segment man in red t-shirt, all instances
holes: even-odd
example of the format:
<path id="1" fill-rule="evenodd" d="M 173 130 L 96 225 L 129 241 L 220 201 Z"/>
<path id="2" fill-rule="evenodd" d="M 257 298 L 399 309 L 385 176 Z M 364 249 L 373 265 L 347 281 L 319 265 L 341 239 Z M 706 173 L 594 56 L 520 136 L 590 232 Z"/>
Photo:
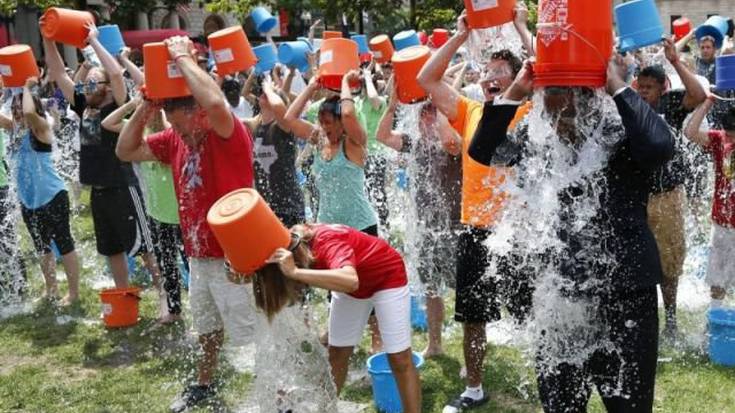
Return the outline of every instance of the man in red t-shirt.
<path id="1" fill-rule="evenodd" d="M 252 295 L 245 285 L 230 283 L 224 264 L 224 255 L 206 220 L 207 211 L 222 196 L 236 189 L 253 187 L 252 138 L 242 124 L 234 118 L 222 93 L 214 80 L 198 66 L 189 38 L 177 36 L 166 40 L 170 56 L 192 92 L 192 96 L 165 100 L 161 103 L 171 128 L 144 138 L 144 128 L 147 120 L 159 106 L 143 100 L 122 131 L 116 149 L 117 156 L 124 161 L 158 161 L 171 165 L 178 203 L 185 248 L 190 260 L 191 275 L 190 300 L 194 326 L 205 354 L 199 364 L 198 383 L 187 388 L 179 399 L 171 407 L 172 412 L 180 412 L 211 397 L 215 393 L 211 383 L 219 352 L 224 340 L 224 330 L 228 331 L 229 340 L 241 343 L 252 340 L 254 324 L 254 308 L 250 299 Z"/>

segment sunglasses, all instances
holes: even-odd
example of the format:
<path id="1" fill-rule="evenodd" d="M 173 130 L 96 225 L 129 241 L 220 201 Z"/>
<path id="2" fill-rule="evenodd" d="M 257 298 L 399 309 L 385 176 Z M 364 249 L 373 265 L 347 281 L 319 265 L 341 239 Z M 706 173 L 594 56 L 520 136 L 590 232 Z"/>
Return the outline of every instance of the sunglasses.
<path id="1" fill-rule="evenodd" d="M 83 83 L 79 82 L 75 84 L 75 92 L 80 93 L 92 93 L 98 90 L 98 85 L 109 84 L 109 81 L 101 81 L 99 82 L 92 80 Z"/>

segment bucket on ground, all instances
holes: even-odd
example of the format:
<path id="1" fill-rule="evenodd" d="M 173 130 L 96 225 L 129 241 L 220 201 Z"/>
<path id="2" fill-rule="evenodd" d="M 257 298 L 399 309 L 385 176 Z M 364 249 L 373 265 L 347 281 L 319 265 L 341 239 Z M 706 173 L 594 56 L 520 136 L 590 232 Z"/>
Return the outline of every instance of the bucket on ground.
<path id="1" fill-rule="evenodd" d="M 735 367 L 735 308 L 715 308 L 708 311 L 709 331 L 709 354 L 711 361 L 722 366 Z"/>
<path id="2" fill-rule="evenodd" d="M 391 61 L 394 52 L 394 48 L 389 37 L 386 35 L 379 35 L 372 38 L 369 43 L 369 47 L 373 53 L 373 55 L 377 62 L 383 64 Z"/>
<path id="3" fill-rule="evenodd" d="M 175 61 L 171 60 L 167 46 L 162 42 L 145 44 L 143 48 L 144 62 L 145 90 L 146 96 L 150 99 L 164 99 L 190 96 L 191 92 Z"/>
<path id="4" fill-rule="evenodd" d="M 713 37 L 715 40 L 715 45 L 716 49 L 721 49 L 725 36 L 729 29 L 729 25 L 727 19 L 721 16 L 712 16 L 695 30 L 695 35 L 698 42 L 700 42 L 702 37 L 709 36 Z"/>
<path id="5" fill-rule="evenodd" d="M 120 54 L 125 45 L 121 32 L 118 25 L 105 25 L 98 28 L 99 32 L 98 39 L 102 45 L 111 55 L 116 56 Z"/>
<path id="6" fill-rule="evenodd" d="M 735 55 L 724 55 L 716 57 L 716 90 L 735 90 Z"/>
<path id="7" fill-rule="evenodd" d="M 298 40 L 296 41 L 280 43 L 278 50 L 278 60 L 285 65 L 291 68 L 297 68 L 300 72 L 305 73 L 309 68 L 308 54 L 311 50 L 308 40 Z"/>
<path id="8" fill-rule="evenodd" d="M 103 320 L 106 327 L 111 328 L 126 327 L 135 325 L 138 321 L 138 306 L 141 299 L 140 294 L 140 288 L 134 287 L 129 288 L 115 288 L 102 290 L 99 294 L 102 305 Z"/>
<path id="9" fill-rule="evenodd" d="M 489 28 L 501 25 L 513 21 L 513 10 L 516 4 L 516 0 L 464 0 L 465 7 L 467 15 L 466 19 L 467 23 L 470 28 Z"/>
<path id="10" fill-rule="evenodd" d="M 413 329 L 422 331 L 426 331 L 428 328 L 428 322 L 427 315 L 425 309 L 425 301 L 423 296 L 413 295 L 411 297 L 411 325 Z"/>
<path id="11" fill-rule="evenodd" d="M 449 39 L 449 32 L 445 29 L 438 28 L 433 30 L 430 40 L 430 45 L 435 48 L 439 48 L 445 44 Z"/>
<path id="12" fill-rule="evenodd" d="M 241 26 L 234 26 L 214 32 L 208 36 L 208 41 L 217 69 L 218 75 L 222 76 L 232 74 L 249 69 L 256 64 L 257 60 L 256 56 L 244 31 Z"/>
<path id="13" fill-rule="evenodd" d="M 325 30 L 322 35 L 322 39 L 325 40 L 337 38 L 342 38 L 342 32 L 340 31 L 331 31 Z"/>
<path id="14" fill-rule="evenodd" d="M 682 17 L 675 20 L 672 24 L 672 30 L 675 40 L 675 41 L 679 41 L 690 33 L 692 29 L 692 24 L 690 20 L 686 17 Z"/>
<path id="15" fill-rule="evenodd" d="M 412 30 L 408 30 L 397 33 L 393 38 L 393 42 L 395 50 L 399 51 L 406 48 L 413 46 L 420 46 L 421 44 L 420 40 L 416 31 Z"/>
<path id="16" fill-rule="evenodd" d="M 277 19 L 273 16 L 271 14 L 268 10 L 263 7 L 257 7 L 252 10 L 250 15 L 253 20 L 256 30 L 261 33 L 266 33 L 270 31 L 275 28 L 278 23 Z"/>
<path id="17" fill-rule="evenodd" d="M 3 47 L 0 51 L 0 73 L 5 87 L 23 87 L 29 77 L 39 77 L 40 73 L 31 47 L 27 45 L 19 44 Z"/>
<path id="18" fill-rule="evenodd" d="M 536 44 L 537 52 L 537 61 L 534 65 L 534 87 L 559 86 L 603 87 L 606 82 L 606 72 L 609 59 L 612 53 L 612 0 L 582 1 L 570 2 L 568 10 L 563 13 L 558 13 L 559 2 L 552 0 L 541 0 L 539 6 L 539 19 Z"/>
<path id="19" fill-rule="evenodd" d="M 339 38 L 331 38 L 323 41 L 320 51 L 320 57 L 318 75 L 320 81 L 324 87 L 334 90 L 340 90 L 343 76 L 351 70 L 358 70 L 360 66 L 360 62 L 358 54 L 358 44 L 349 39 Z"/>
<path id="20" fill-rule="evenodd" d="M 416 103 L 427 98 L 427 93 L 419 84 L 417 80 L 418 74 L 431 55 L 431 50 L 426 46 L 414 46 L 399 51 L 394 54 L 392 59 L 395 81 L 400 102 L 406 104 Z"/>
<path id="21" fill-rule="evenodd" d="M 618 36 L 619 36 L 619 44 L 618 49 L 622 52 L 634 50 L 661 42 L 664 31 L 656 4 L 653 0 L 634 0 L 616 6 L 614 10 Z"/>
<path id="22" fill-rule="evenodd" d="M 207 216 L 207 220 L 217 240 L 223 249 L 234 270 L 244 274 L 250 274 L 265 265 L 267 259 L 279 248 L 287 248 L 291 240 L 290 232 L 277 217 L 261 196 L 256 190 L 247 188 L 233 191 L 219 199 L 210 209 Z"/>
<path id="23" fill-rule="evenodd" d="M 278 62 L 278 57 L 275 48 L 269 43 L 267 43 L 256 47 L 252 49 L 254 53 L 257 58 L 257 63 L 255 66 L 255 74 L 262 74 L 270 72 L 275 66 Z"/>
<path id="24" fill-rule="evenodd" d="M 92 14 L 86 11 L 81 11 L 55 7 L 50 7 L 43 15 L 43 23 L 40 28 L 43 36 L 48 39 L 61 43 L 70 45 L 79 48 L 83 48 L 87 43 L 87 39 L 89 32 L 86 26 L 91 23 L 94 24 L 94 18 Z"/>
<path id="25" fill-rule="evenodd" d="M 367 368 L 372 380 L 373 397 L 377 410 L 386 413 L 403 413 L 401 401 L 396 382 L 389 363 L 387 353 L 381 352 L 370 357 L 367 361 Z M 423 365 L 424 361 L 423 357 L 415 351 L 412 356 L 414 366 L 418 369 Z"/>

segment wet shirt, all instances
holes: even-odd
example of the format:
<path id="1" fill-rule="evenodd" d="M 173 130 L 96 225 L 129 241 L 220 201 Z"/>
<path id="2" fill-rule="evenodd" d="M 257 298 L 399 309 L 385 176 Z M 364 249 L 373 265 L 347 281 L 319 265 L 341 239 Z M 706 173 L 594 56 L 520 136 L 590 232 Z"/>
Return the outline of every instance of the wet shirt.
<path id="1" fill-rule="evenodd" d="M 684 98 L 687 93 L 683 90 L 669 91 L 660 97 L 658 106 L 656 110 L 666 121 L 673 131 L 675 136 L 674 157 L 665 165 L 657 170 L 652 177 L 652 193 L 656 194 L 670 191 L 683 184 L 687 177 L 691 175 L 684 158 L 685 150 L 685 143 L 682 136 L 683 124 L 686 118 L 693 110 L 686 109 L 683 104 Z"/>
<path id="2" fill-rule="evenodd" d="M 81 184 L 99 187 L 124 187 L 136 184 L 137 180 L 130 163 L 121 161 L 115 153 L 118 137 L 118 133 L 111 132 L 101 127 L 102 120 L 119 107 L 114 101 L 101 108 L 88 107 L 84 93 L 75 93 L 72 110 L 78 114 L 81 119 L 80 130 L 80 161 L 79 180 Z"/>
<path id="3" fill-rule="evenodd" d="M 706 149 L 712 154 L 715 164 L 715 193 L 713 198 L 712 219 L 718 225 L 735 229 L 735 144 L 727 141 L 724 131 L 709 131 L 710 143 Z"/>
<path id="4" fill-rule="evenodd" d="M 25 129 L 20 142 L 11 152 L 17 186 L 18 197 L 24 207 L 28 209 L 36 209 L 48 204 L 60 192 L 65 190 L 64 183 L 55 170 L 51 156 L 52 146 L 37 139 L 30 131 Z"/>
<path id="5" fill-rule="evenodd" d="M 178 204 L 174 187 L 174 181 L 172 172 L 170 166 L 159 162 L 141 162 L 140 167 L 141 179 L 145 188 L 144 192 L 145 205 L 148 215 L 157 221 L 167 224 L 174 225 L 178 225 L 179 221 Z"/>
<path id="6" fill-rule="evenodd" d="M 349 266 L 355 268 L 359 281 L 359 288 L 348 295 L 360 299 L 371 298 L 376 292 L 406 286 L 407 278 L 404 262 L 400 254 L 385 241 L 344 225 L 330 225 L 318 224 L 314 226 L 315 236 L 310 242 L 310 247 L 314 258 L 313 269 L 337 269 Z"/>
<path id="7" fill-rule="evenodd" d="M 385 152 L 384 146 L 378 142 L 376 136 L 378 127 L 381 119 L 387 108 L 387 103 L 384 101 L 380 104 L 378 108 L 375 108 L 368 98 L 361 97 L 355 98 L 355 103 L 356 111 L 358 115 L 358 119 L 365 130 L 367 135 L 367 146 L 369 155 L 382 154 Z"/>
<path id="8" fill-rule="evenodd" d="M 714 85 L 716 82 L 716 60 L 709 62 L 705 61 L 699 57 L 695 57 L 696 68 L 697 70 L 697 74 L 706 78 L 707 78 L 710 83 Z"/>
<path id="9" fill-rule="evenodd" d="M 205 218 L 211 206 L 223 196 L 234 190 L 253 187 L 252 142 L 251 135 L 243 125 L 233 117 L 234 127 L 232 134 L 228 139 L 221 138 L 212 130 L 197 147 L 189 147 L 172 128 L 147 137 L 147 142 L 153 154 L 162 162 L 171 166 L 174 180 L 174 186 L 179 204 L 180 223 L 186 252 L 188 256 L 196 258 L 222 258 L 224 254 Z"/>

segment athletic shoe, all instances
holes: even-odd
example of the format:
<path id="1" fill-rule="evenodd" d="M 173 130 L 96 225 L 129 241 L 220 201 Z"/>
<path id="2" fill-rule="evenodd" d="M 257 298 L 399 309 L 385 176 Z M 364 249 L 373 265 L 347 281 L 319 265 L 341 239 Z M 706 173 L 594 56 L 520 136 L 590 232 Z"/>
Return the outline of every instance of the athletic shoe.
<path id="1" fill-rule="evenodd" d="M 483 398 L 478 400 L 467 397 L 460 396 L 451 402 L 446 405 L 442 411 L 442 413 L 459 413 L 467 411 L 478 407 L 483 405 L 489 401 L 489 397 L 484 394 Z"/>
<path id="2" fill-rule="evenodd" d="M 179 398 L 171 404 L 170 409 L 171 413 L 180 413 L 190 408 L 198 405 L 215 395 L 215 391 L 211 385 L 206 386 L 196 385 L 191 385 L 186 388 Z"/>

